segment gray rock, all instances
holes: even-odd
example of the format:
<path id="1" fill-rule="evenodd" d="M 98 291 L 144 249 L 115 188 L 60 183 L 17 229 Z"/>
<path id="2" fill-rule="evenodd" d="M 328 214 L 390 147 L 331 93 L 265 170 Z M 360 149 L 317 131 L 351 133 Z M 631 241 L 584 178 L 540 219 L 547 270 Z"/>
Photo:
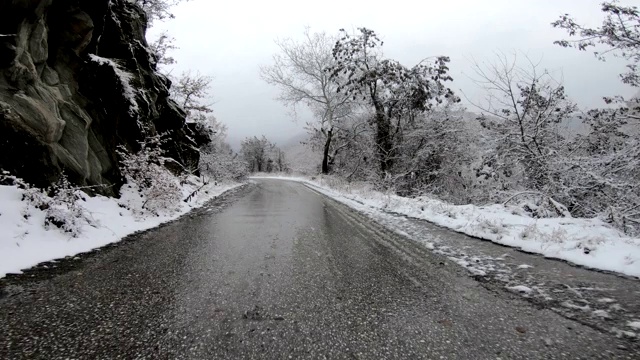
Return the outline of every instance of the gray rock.
<path id="1" fill-rule="evenodd" d="M 46 23 L 44 19 L 40 19 L 35 26 L 32 31 L 29 41 L 29 50 L 34 64 L 41 64 L 45 62 L 48 58 L 48 41 Z"/>
<path id="2" fill-rule="evenodd" d="M 141 139 L 157 133 L 170 132 L 173 136 L 164 144 L 172 171 L 179 172 L 196 164 L 199 159 L 198 144 L 188 138 L 194 134 L 185 124 L 185 113 L 169 97 L 170 81 L 157 72 L 146 46 L 145 34 L 147 23 L 142 10 L 125 0 L 80 0 L 71 2 L 46 0 L 15 0 L 0 3 L 0 33 L 16 35 L 0 38 L 0 169 L 9 171 L 35 185 L 46 186 L 64 171 L 72 181 L 81 185 L 106 185 L 100 192 L 109 195 L 116 193 L 122 180 L 119 170 L 116 149 L 121 146 L 135 152 Z M 131 102 L 125 95 L 124 85 L 134 88 L 137 112 L 132 111 Z M 130 80 L 126 85 L 118 75 L 123 72 L 130 74 Z M 94 61 L 96 57 L 109 60 Z"/>
<path id="3" fill-rule="evenodd" d="M 59 84 L 60 80 L 58 73 L 54 70 L 49 67 L 49 66 L 45 65 L 41 76 L 42 80 L 48 85 L 50 86 L 54 86 Z"/>

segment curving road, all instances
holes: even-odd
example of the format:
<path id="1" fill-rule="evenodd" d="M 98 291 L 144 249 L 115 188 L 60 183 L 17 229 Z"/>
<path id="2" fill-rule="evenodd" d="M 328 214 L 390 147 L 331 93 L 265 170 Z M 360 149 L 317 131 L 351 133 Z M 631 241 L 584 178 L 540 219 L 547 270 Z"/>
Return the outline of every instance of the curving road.
<path id="1" fill-rule="evenodd" d="M 0 359 L 68 358 L 151 359 L 307 358 L 354 359 L 408 358 L 413 359 L 519 359 L 634 358 L 639 354 L 623 350 L 617 339 L 507 294 L 491 291 L 472 279 L 460 267 L 412 242 L 391 233 L 362 215 L 297 183 L 277 180 L 260 180 L 244 189 L 225 196 L 189 216 L 75 261 L 65 261 L 54 270 L 36 271 L 14 279 L 3 279 L 0 303 Z"/>

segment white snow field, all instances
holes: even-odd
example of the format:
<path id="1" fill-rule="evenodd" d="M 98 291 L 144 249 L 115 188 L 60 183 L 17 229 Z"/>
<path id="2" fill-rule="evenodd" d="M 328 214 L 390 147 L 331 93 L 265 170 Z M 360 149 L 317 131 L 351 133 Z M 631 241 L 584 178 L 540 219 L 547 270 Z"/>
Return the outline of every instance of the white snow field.
<path id="1" fill-rule="evenodd" d="M 141 202 L 140 196 L 125 185 L 121 199 L 110 198 L 102 196 L 90 197 L 83 193 L 77 192 L 85 200 L 76 200 L 85 210 L 88 221 L 82 221 L 79 237 L 73 237 L 55 226 L 45 226 L 45 212 L 22 200 L 24 191 L 16 186 L 0 186 L 0 278 L 10 273 L 19 273 L 23 270 L 43 262 L 75 255 L 85 252 L 116 242 L 133 233 L 154 227 L 177 218 L 195 208 L 200 207 L 213 198 L 242 184 L 215 185 L 211 184 L 204 186 L 188 203 L 181 201 L 176 211 L 158 216 L 150 215 L 140 216 L 120 205 Z M 183 199 L 202 186 L 196 177 L 182 187 Z"/>
<path id="2" fill-rule="evenodd" d="M 398 214 L 425 220 L 454 231 L 533 253 L 541 254 L 546 257 L 560 259 L 591 268 L 615 272 L 640 278 L 640 238 L 631 238 L 598 219 L 564 218 L 550 218 L 538 219 L 529 217 L 516 207 L 506 207 L 502 205 L 481 206 L 469 205 L 452 205 L 442 201 L 426 197 L 406 198 L 373 190 L 369 184 L 351 184 L 328 177 L 319 177 L 313 180 L 305 177 L 260 175 L 251 178 L 275 178 L 300 182 L 332 198 L 353 208 L 366 212 L 373 210 Z"/>

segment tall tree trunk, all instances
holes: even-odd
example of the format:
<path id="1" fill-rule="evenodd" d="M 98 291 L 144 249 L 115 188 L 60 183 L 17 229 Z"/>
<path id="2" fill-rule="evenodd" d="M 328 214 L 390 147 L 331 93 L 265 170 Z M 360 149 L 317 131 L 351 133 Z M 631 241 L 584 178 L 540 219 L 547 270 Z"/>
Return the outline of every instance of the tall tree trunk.
<path id="1" fill-rule="evenodd" d="M 392 147 L 392 143 L 390 137 L 391 128 L 390 119 L 385 115 L 384 108 L 381 104 L 375 103 L 374 104 L 376 111 L 375 119 L 376 123 L 376 141 L 377 149 L 380 165 L 381 176 L 384 176 L 386 172 L 390 170 L 392 165 L 392 161 L 390 158 Z"/>
<path id="2" fill-rule="evenodd" d="M 330 169 L 329 168 L 329 152 L 332 139 L 333 130 L 334 129 L 330 128 L 327 133 L 327 135 L 324 147 L 323 153 L 322 170 L 322 174 L 328 174 Z"/>

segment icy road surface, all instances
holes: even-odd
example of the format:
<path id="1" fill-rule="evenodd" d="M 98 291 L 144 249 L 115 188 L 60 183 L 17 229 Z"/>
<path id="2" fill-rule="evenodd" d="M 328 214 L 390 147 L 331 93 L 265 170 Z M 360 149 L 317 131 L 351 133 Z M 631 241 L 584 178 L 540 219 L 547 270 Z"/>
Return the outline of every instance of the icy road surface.
<path id="1" fill-rule="evenodd" d="M 467 270 L 423 246 L 387 230 L 358 213 L 297 183 L 277 180 L 263 180 L 219 199 L 186 217 L 79 260 L 59 263 L 54 269 L 32 271 L 18 277 L 2 279 L 0 303 L 0 359 L 41 358 L 159 358 L 211 359 L 216 358 L 323 358 L 340 359 L 425 358 L 488 359 L 637 358 L 638 353 L 615 335 L 580 324 L 505 291 L 492 291 L 470 277 Z"/>

